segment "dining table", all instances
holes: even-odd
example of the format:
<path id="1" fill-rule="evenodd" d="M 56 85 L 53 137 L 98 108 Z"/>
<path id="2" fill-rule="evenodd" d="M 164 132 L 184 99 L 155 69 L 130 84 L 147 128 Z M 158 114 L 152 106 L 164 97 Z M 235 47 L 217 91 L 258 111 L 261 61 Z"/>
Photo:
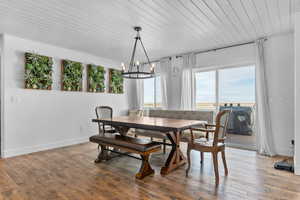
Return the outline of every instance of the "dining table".
<path id="1" fill-rule="evenodd" d="M 186 163 L 186 159 L 181 150 L 180 145 L 181 135 L 183 131 L 191 129 L 192 127 L 199 126 L 203 125 L 207 123 L 206 121 L 194 120 L 178 119 L 166 118 L 139 116 L 120 116 L 111 118 L 104 119 L 102 118 L 92 119 L 92 122 L 103 123 L 104 125 L 108 125 L 114 128 L 119 134 L 123 135 L 127 135 L 129 129 L 134 128 L 139 129 L 150 130 L 152 135 L 154 130 L 158 132 L 165 133 L 171 144 L 171 150 L 164 165 L 161 169 L 160 173 L 163 175 L 167 174 Z"/>

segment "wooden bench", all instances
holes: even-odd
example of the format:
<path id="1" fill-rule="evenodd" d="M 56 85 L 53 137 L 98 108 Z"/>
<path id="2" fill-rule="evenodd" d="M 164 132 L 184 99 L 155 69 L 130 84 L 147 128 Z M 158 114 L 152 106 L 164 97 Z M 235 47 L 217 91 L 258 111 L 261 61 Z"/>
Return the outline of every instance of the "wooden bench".
<path id="1" fill-rule="evenodd" d="M 116 149 L 120 149 L 125 151 L 128 152 L 138 154 L 141 156 L 142 163 L 139 171 L 136 175 L 136 179 L 141 179 L 149 175 L 154 173 L 154 171 L 151 167 L 149 163 L 149 157 L 151 153 L 159 151 L 161 149 L 161 145 L 159 143 L 150 141 L 149 140 L 136 138 L 125 136 L 115 134 L 111 134 L 109 135 L 103 136 L 99 135 L 91 136 L 90 139 L 91 142 L 99 144 L 101 147 L 101 151 L 98 156 L 98 158 L 94 161 L 97 163 L 102 161 L 103 160 L 108 160 L 107 150 L 108 151 L 113 151 L 108 149 L 108 147 L 112 147 Z M 135 158 L 137 158 L 133 156 L 129 156 Z"/>

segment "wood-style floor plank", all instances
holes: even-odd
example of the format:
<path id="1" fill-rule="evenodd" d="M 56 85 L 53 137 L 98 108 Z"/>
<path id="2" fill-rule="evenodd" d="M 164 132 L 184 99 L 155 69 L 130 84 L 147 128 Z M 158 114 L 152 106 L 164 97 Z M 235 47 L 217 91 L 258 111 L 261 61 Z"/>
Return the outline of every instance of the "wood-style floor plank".
<path id="1" fill-rule="evenodd" d="M 214 175 L 212 162 L 210 154 L 205 154 L 203 167 L 200 163 L 200 152 L 192 152 L 192 165 L 189 177 L 185 177 L 185 166 L 163 177 L 159 173 L 167 156 L 161 153 L 155 154 L 151 157 L 151 164 L 157 173 L 142 180 L 135 180 L 135 174 L 140 165 L 140 161 L 126 157 L 119 157 L 109 161 L 97 164 L 93 162 L 97 155 L 97 148 L 95 144 L 86 143 L 78 145 L 0 160 L 0 200 L 73 200 L 104 199 L 121 200 L 144 199 L 178 200 L 183 199 L 221 199 L 225 200 L 244 199 L 290 199 L 295 200 L 300 198 L 300 178 L 291 173 L 273 169 L 273 163 L 281 157 L 270 158 L 259 155 L 252 151 L 229 148 L 225 149 L 229 171 L 229 176 L 225 178 L 222 164 L 220 159 L 220 185 L 216 188 L 214 182 Z M 185 153 L 185 145 L 181 146 Z"/>

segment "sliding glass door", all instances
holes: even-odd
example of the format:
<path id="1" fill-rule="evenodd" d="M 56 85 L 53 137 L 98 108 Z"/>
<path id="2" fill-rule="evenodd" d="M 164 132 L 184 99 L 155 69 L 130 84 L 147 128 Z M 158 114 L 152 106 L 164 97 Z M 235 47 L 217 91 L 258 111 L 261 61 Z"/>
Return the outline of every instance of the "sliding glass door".
<path id="1" fill-rule="evenodd" d="M 196 71 L 195 74 L 196 102 L 196 108 L 200 110 L 212 110 L 216 113 L 221 110 L 227 109 L 231 109 L 233 110 L 228 127 L 228 135 L 227 142 L 234 146 L 251 149 L 255 149 L 255 135 L 253 126 L 255 109 L 255 65 L 247 65 L 245 66 L 240 66 L 228 68 L 222 68 L 206 71 Z"/>

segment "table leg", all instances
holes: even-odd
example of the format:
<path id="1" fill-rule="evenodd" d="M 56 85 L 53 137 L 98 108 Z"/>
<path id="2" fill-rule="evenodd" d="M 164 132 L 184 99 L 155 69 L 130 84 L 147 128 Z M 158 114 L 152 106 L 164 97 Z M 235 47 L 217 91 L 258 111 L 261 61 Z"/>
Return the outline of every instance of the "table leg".
<path id="1" fill-rule="evenodd" d="M 154 170 L 151 167 L 149 163 L 149 156 L 151 155 L 147 154 L 149 155 L 141 155 L 142 159 L 142 163 L 141 167 L 139 171 L 136 175 L 137 180 L 138 179 L 142 179 L 147 176 L 151 174 L 154 174 Z"/>
<path id="2" fill-rule="evenodd" d="M 176 131 L 178 132 L 170 133 L 167 134 L 167 135 L 172 145 L 172 149 L 166 161 L 165 166 L 161 168 L 161 174 L 164 175 L 168 174 L 169 173 L 175 169 L 185 164 L 186 163 L 186 159 L 180 149 L 180 132 Z"/>
<path id="3" fill-rule="evenodd" d="M 109 160 L 115 156 L 113 156 L 110 154 L 113 152 L 109 152 L 108 150 L 105 149 L 110 148 L 103 145 L 100 145 L 101 147 L 100 151 L 95 161 L 93 162 L 98 163 L 99 163 L 104 160 Z M 122 135 L 123 135 L 127 136 L 126 135 L 129 129 L 130 128 L 126 127 L 115 126 L 116 131 Z M 113 148 L 114 151 L 118 152 L 119 150 L 120 149 Z M 120 156 L 119 154 L 118 156 Z"/>
<path id="4" fill-rule="evenodd" d="M 109 148 L 103 145 L 100 145 L 101 147 L 100 151 L 95 161 L 93 162 L 98 163 L 99 163 L 104 160 L 108 160 L 110 159 L 108 154 L 108 150 L 107 152 L 106 148 Z"/>

